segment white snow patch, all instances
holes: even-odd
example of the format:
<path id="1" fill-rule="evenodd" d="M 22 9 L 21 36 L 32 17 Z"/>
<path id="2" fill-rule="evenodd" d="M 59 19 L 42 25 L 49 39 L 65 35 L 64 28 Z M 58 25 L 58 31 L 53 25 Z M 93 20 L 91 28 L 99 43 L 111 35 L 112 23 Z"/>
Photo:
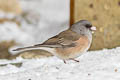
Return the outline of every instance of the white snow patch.
<path id="1" fill-rule="evenodd" d="M 72 61 L 67 61 L 67 64 L 64 64 L 63 61 L 55 57 L 46 58 L 40 59 L 26 59 L 18 58 L 14 60 L 0 60 L 0 65 L 3 64 L 8 64 L 8 65 L 0 67 L 0 80 L 30 80 L 28 79 L 35 80 L 120 80 L 120 47 L 113 49 L 106 49 L 99 51 L 91 51 L 87 52 L 78 58 L 76 59 L 80 61 L 79 63 Z M 13 65 L 9 64 L 12 63 L 16 63 L 19 62 L 23 63 L 21 67 L 17 67 Z"/>
<path id="2" fill-rule="evenodd" d="M 14 19 L 12 18 L 16 17 L 14 13 L 7 13 L 0 10 L 0 18 L 3 19 L 1 18 L 5 19 L 3 18 L 8 19 Z"/>
<path id="3" fill-rule="evenodd" d="M 16 23 L 12 22 L 5 22 L 2 24 L 0 24 L 0 41 L 5 41 L 3 40 L 9 41 L 14 40 L 19 43 L 22 42 L 26 42 L 27 43 L 28 42 L 29 43 L 33 41 L 33 37 L 29 34 L 23 31 Z"/>
<path id="4" fill-rule="evenodd" d="M 20 28 L 17 24 L 16 26 L 16 23 L 6 22 L 2 24 L 0 24 L 0 42 L 3 41 L 15 40 L 18 43 L 22 45 L 30 45 L 44 42 L 46 40 L 51 37 L 56 35 L 62 31 L 68 28 L 69 26 L 69 8 L 70 1 L 68 0 L 20 0 L 20 3 L 24 13 L 24 15 L 16 15 L 11 13 L 7 13 L 0 11 L 0 18 L 12 19 L 16 19 L 19 23 L 20 21 Z"/>

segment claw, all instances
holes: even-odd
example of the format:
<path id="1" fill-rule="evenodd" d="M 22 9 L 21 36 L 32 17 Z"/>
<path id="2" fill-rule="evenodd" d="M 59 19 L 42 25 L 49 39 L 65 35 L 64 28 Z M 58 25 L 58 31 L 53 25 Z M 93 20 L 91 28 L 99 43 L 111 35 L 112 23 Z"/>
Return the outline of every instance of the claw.
<path id="1" fill-rule="evenodd" d="M 81 62 L 78 60 L 73 59 L 75 58 L 70 58 L 70 60 L 72 60 L 76 62 Z"/>
<path id="2" fill-rule="evenodd" d="M 72 60 L 76 62 L 81 62 L 78 60 L 73 59 L 75 58 L 70 58 L 69 60 Z M 64 60 L 63 61 L 66 65 L 66 61 Z"/>
<path id="3" fill-rule="evenodd" d="M 64 60 L 63 61 L 66 65 L 66 61 Z"/>

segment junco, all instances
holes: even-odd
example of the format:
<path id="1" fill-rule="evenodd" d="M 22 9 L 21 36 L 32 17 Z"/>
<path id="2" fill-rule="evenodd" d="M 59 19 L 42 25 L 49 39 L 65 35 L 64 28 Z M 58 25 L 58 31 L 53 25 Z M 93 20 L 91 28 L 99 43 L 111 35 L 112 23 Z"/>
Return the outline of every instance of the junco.
<path id="1" fill-rule="evenodd" d="M 64 61 L 65 64 L 67 62 L 64 60 L 73 60 L 77 62 L 78 62 L 80 61 L 73 59 L 79 56 L 83 53 L 87 51 L 89 48 L 91 44 L 92 38 L 92 31 L 96 30 L 96 27 L 92 26 L 92 25 L 89 21 L 85 20 L 81 20 L 72 25 L 69 29 L 64 31 L 53 37 L 49 39 L 43 43 L 41 44 L 37 44 L 32 46 L 21 48 L 19 48 L 12 51 L 17 51 L 29 49 L 37 49 L 35 48 L 39 49 L 37 48 L 41 49 L 46 50 Z"/>

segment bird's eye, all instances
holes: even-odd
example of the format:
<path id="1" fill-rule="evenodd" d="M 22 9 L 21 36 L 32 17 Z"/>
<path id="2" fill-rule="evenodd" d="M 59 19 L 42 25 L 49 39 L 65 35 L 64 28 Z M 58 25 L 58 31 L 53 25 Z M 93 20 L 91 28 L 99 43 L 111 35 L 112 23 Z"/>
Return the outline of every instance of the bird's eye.
<path id="1" fill-rule="evenodd" d="M 87 28 L 91 28 L 93 26 L 90 24 L 86 24 L 85 27 Z"/>

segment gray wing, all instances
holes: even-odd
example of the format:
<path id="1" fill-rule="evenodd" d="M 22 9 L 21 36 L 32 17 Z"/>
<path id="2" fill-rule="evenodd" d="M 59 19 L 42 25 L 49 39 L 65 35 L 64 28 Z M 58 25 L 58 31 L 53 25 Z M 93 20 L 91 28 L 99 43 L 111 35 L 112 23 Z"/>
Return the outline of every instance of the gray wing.
<path id="1" fill-rule="evenodd" d="M 39 44 L 33 45 L 37 47 L 37 46 L 40 47 L 38 46 L 48 47 L 52 47 L 50 48 L 54 47 L 53 48 L 57 47 L 55 48 L 60 47 L 74 47 L 76 44 L 73 42 L 79 39 L 81 35 L 79 35 L 76 33 L 69 30 L 65 31 L 61 33 L 56 36 L 49 39 L 42 44 Z"/>
<path id="2" fill-rule="evenodd" d="M 37 44 L 35 45 L 22 48 L 19 48 L 12 51 L 17 51 L 25 49 L 32 48 L 45 47 L 56 48 L 60 48 L 60 47 L 64 48 L 69 47 L 74 47 L 76 44 L 73 42 L 79 39 L 80 37 L 81 36 L 76 33 L 69 30 L 66 31 L 64 31 L 56 36 L 53 37 L 49 39 L 42 44 Z"/>

